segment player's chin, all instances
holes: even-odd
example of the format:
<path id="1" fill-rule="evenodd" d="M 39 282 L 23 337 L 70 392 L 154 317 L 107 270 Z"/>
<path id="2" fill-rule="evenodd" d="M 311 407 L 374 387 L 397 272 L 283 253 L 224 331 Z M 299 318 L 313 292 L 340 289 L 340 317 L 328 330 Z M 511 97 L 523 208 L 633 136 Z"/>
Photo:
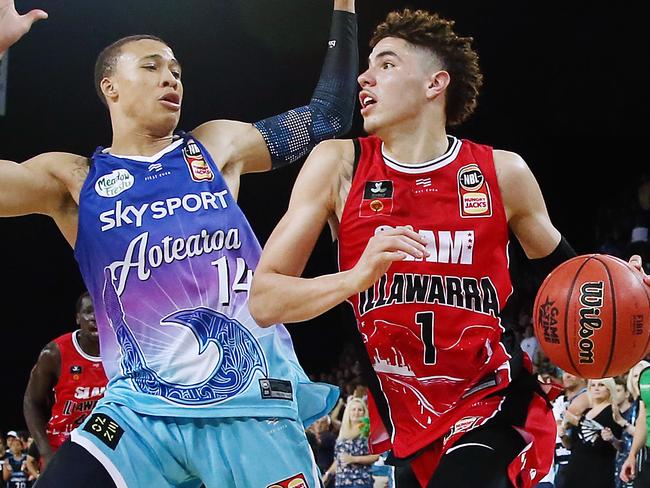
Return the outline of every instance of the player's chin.
<path id="1" fill-rule="evenodd" d="M 371 116 L 368 116 L 364 117 L 364 130 L 367 134 L 374 135 L 378 129 L 378 124 L 377 124 L 375 119 Z"/>

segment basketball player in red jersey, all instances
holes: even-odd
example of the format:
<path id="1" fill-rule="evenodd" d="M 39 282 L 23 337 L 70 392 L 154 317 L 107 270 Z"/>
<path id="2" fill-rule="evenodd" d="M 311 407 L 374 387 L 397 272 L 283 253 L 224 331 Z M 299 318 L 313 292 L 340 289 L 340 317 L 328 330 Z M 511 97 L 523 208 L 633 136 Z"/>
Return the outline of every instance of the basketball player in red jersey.
<path id="1" fill-rule="evenodd" d="M 368 70 L 358 78 L 364 128 L 372 137 L 324 142 L 311 153 L 296 182 L 288 210 L 267 243 L 253 283 L 250 308 L 259 325 L 309 320 L 347 299 L 353 306 L 360 333 L 381 388 L 372 393 L 377 406 L 371 403 L 371 444 L 375 453 L 391 449 L 396 461 L 410 467 L 410 479 L 398 477 L 397 486 L 480 488 L 532 487 L 550 470 L 554 449 L 556 423 L 545 397 L 519 347 L 505 335 L 498 318 L 512 290 L 508 267 L 509 228 L 543 276 L 575 253 L 551 223 L 538 184 L 520 155 L 452 137 L 446 129 L 465 121 L 474 111 L 482 77 L 470 39 L 453 33 L 452 23 L 426 11 L 392 12 L 372 37 Z M 339 241 L 339 273 L 308 279 L 299 278 L 326 221 Z M 635 256 L 633 264 L 640 269 L 640 260 Z"/>
<path id="2" fill-rule="evenodd" d="M 89 294 L 85 292 L 78 299 L 76 305 L 76 322 L 80 328 L 73 332 L 62 335 L 45 346 L 32 370 L 24 398 L 24 415 L 29 429 L 38 447 L 44 467 L 57 449 L 70 435 L 71 431 L 83 422 L 103 395 L 108 381 L 103 368 L 99 352 L 99 343 L 93 303 Z"/>

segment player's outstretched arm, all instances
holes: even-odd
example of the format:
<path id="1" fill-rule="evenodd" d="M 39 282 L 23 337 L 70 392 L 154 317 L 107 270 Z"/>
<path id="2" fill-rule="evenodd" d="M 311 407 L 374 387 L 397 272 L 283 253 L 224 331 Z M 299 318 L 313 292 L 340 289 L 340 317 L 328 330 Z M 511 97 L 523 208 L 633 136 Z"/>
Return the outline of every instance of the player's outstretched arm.
<path id="1" fill-rule="evenodd" d="M 52 452 L 46 432 L 46 427 L 51 415 L 52 401 L 52 390 L 59 379 L 61 359 L 58 346 L 52 341 L 42 350 L 36 363 L 31 372 L 23 402 L 23 413 L 29 430 L 36 443 L 40 454 L 46 466 L 52 456 Z"/>
<path id="2" fill-rule="evenodd" d="M 358 66 L 357 24 L 353 0 L 335 0 L 327 52 L 319 80 L 309 104 L 251 124 L 231 121 L 211 121 L 200 126 L 192 132 L 208 149 L 218 159 L 217 163 L 222 169 L 228 166 L 238 174 L 266 171 L 294 162 L 306 155 L 321 141 L 343 135 L 350 129 L 356 102 Z"/>
<path id="3" fill-rule="evenodd" d="M 36 9 L 29 12 L 21 16 L 15 9 L 14 0 L 0 0 L 0 56 L 12 45 L 31 29 L 31 27 L 37 20 L 47 19 L 47 13 L 42 10 Z"/>
<path id="4" fill-rule="evenodd" d="M 66 180 L 71 180 L 82 175 L 76 175 L 77 168 L 81 165 L 80 161 L 85 159 L 75 155 L 66 153 L 45 153 L 20 163 L 0 159 L 0 217 L 16 216 L 37 213 L 48 215 L 56 218 L 70 198 Z"/>
<path id="5" fill-rule="evenodd" d="M 334 218 L 341 192 L 341 174 L 345 174 L 342 165 L 352 165 L 354 160 L 354 149 L 352 140 L 322 142 L 312 153 L 300 173 L 293 190 L 288 210 L 268 240 L 254 276 L 249 303 L 251 313 L 261 327 L 283 322 L 287 323 L 304 321 L 317 316 L 332 308 L 351 296 L 372 286 L 386 271 L 394 261 L 402 260 L 409 254 L 420 259 L 425 252 L 426 242 L 410 228 L 389 229 L 372 237 L 355 267 L 350 270 L 308 279 L 300 278 L 308 259 L 325 224 L 330 218 Z"/>

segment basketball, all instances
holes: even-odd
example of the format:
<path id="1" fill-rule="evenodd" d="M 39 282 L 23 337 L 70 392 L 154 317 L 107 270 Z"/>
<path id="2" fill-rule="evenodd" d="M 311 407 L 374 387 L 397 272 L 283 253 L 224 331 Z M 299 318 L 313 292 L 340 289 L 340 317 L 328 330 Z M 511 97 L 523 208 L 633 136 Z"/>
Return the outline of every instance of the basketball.
<path id="1" fill-rule="evenodd" d="M 533 309 L 535 333 L 543 351 L 554 364 L 572 374 L 585 378 L 601 378 L 615 376 L 626 372 L 646 355 L 650 343 L 650 287 L 644 284 L 641 274 L 626 262 L 613 256 L 598 254 L 589 254 L 575 257 L 563 263 L 549 274 L 538 290 Z"/>

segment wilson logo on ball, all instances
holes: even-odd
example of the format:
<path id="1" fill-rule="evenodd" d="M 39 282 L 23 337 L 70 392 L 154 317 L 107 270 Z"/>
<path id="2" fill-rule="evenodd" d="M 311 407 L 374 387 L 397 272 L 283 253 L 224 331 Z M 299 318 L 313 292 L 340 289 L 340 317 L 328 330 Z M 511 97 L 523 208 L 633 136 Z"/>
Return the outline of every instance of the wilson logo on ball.
<path id="1" fill-rule="evenodd" d="M 600 317 L 601 311 L 603 304 L 603 294 L 604 282 L 588 282 L 583 284 L 580 289 L 579 301 L 582 307 L 579 310 L 580 319 L 579 338 L 579 362 L 582 364 L 592 364 L 594 361 L 594 343 L 591 338 L 597 330 L 602 327 L 602 321 Z"/>

